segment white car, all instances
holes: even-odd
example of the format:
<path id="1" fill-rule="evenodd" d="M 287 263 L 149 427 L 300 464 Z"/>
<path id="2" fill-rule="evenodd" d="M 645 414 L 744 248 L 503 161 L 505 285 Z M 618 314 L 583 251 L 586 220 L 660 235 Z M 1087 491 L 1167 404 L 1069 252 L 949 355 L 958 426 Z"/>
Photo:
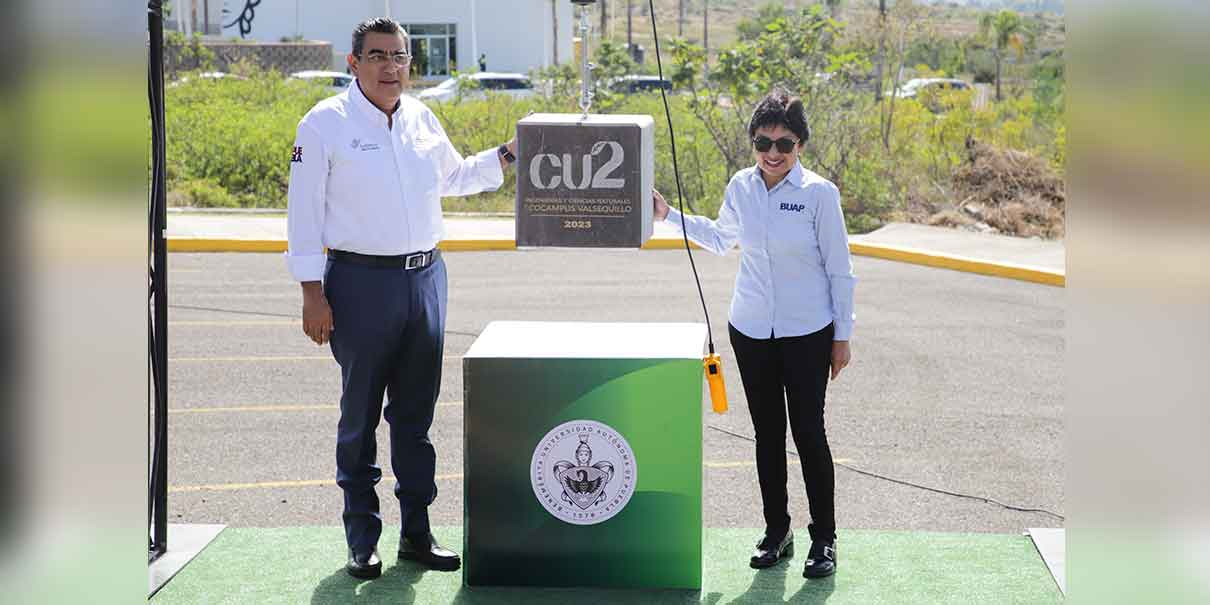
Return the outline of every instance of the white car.
<path id="1" fill-rule="evenodd" d="M 195 75 L 198 81 L 206 80 L 207 81 L 220 81 L 225 79 L 232 80 L 247 80 L 247 77 L 239 75 L 216 71 L 210 72 L 202 72 Z M 184 76 L 175 81 L 168 83 L 167 86 L 173 88 L 187 84 L 192 81 L 190 76 Z"/>
<path id="2" fill-rule="evenodd" d="M 333 91 L 338 93 L 344 91 L 353 82 L 354 76 L 342 72 L 314 70 L 296 72 L 290 75 L 290 79 L 309 81 L 318 81 L 329 87 Z"/>
<path id="3" fill-rule="evenodd" d="M 926 90 L 948 91 L 953 90 L 967 90 L 971 88 L 970 84 L 960 79 L 940 78 L 919 78 L 909 80 L 897 91 L 896 96 L 900 98 L 914 98 L 920 93 Z"/>
<path id="4" fill-rule="evenodd" d="M 624 93 L 657 92 L 662 88 L 667 91 L 671 91 L 673 88 L 671 81 L 665 79 L 661 80 L 658 76 L 648 75 L 625 75 L 606 83 L 607 87 L 615 92 Z"/>
<path id="5" fill-rule="evenodd" d="M 524 98 L 536 94 L 529 78 L 525 74 L 515 73 L 480 72 L 472 74 L 465 74 L 445 80 L 437 86 L 420 91 L 416 96 L 421 100 L 445 102 L 455 99 L 459 94 L 459 82 L 473 83 L 472 87 L 462 91 L 463 98 L 481 99 L 486 97 L 485 91 L 510 95 L 516 98 Z"/>

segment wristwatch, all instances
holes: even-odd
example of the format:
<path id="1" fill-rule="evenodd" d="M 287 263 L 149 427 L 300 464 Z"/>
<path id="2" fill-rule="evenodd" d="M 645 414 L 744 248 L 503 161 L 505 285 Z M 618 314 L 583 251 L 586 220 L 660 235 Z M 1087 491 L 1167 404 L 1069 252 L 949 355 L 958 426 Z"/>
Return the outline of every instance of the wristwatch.
<path id="1" fill-rule="evenodd" d="M 498 153 L 502 156 L 505 161 L 510 164 L 516 161 L 516 157 L 513 153 L 509 151 L 507 144 L 502 144 L 498 149 Z"/>

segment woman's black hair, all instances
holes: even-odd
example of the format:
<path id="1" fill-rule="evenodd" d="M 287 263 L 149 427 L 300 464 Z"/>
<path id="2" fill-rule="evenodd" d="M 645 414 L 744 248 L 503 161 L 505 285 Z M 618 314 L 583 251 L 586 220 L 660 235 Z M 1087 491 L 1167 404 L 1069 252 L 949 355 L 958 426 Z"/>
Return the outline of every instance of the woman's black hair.
<path id="1" fill-rule="evenodd" d="M 781 90 L 775 90 L 763 98 L 758 104 L 751 117 L 748 128 L 749 138 L 754 138 L 757 129 L 764 127 L 784 126 L 798 137 L 801 143 L 805 143 L 809 139 L 810 133 L 802 100 L 798 97 L 791 97 L 785 92 Z"/>

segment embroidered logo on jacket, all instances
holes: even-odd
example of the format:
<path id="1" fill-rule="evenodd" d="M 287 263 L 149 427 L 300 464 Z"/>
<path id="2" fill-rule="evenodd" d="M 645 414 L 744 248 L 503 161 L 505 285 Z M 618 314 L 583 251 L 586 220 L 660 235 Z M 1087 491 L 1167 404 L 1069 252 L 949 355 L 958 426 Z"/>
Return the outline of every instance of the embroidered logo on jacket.
<path id="1" fill-rule="evenodd" d="M 299 146 L 293 147 L 291 162 L 294 163 L 303 163 L 303 147 Z"/>
<path id="2" fill-rule="evenodd" d="M 785 211 L 798 212 L 802 212 L 805 208 L 805 204 L 785 203 L 780 203 L 780 210 Z"/>

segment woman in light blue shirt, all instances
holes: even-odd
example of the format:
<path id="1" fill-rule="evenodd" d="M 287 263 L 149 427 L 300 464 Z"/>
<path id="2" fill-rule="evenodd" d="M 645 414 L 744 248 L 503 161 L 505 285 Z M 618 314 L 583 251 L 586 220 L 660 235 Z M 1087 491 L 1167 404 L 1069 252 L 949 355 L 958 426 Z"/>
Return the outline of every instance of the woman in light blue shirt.
<path id="1" fill-rule="evenodd" d="M 655 218 L 684 229 L 691 240 L 715 254 L 724 254 L 738 242 L 742 256 L 730 310 L 729 332 L 755 431 L 757 465 L 766 528 L 749 563 L 754 568 L 767 568 L 793 553 L 793 537 L 788 506 L 785 442 L 787 409 L 790 427 L 801 461 L 809 504 L 811 545 L 803 573 L 806 578 L 832 575 L 836 566 L 833 462 L 827 441 L 823 413 L 828 378 L 835 379 L 850 360 L 849 342 L 853 328 L 853 272 L 838 189 L 831 182 L 804 168 L 797 160 L 810 134 L 802 101 L 775 90 L 758 104 L 747 127 L 758 163 L 735 174 L 729 182 L 717 220 L 684 215 L 669 206 L 657 191 L 654 196 Z"/>

